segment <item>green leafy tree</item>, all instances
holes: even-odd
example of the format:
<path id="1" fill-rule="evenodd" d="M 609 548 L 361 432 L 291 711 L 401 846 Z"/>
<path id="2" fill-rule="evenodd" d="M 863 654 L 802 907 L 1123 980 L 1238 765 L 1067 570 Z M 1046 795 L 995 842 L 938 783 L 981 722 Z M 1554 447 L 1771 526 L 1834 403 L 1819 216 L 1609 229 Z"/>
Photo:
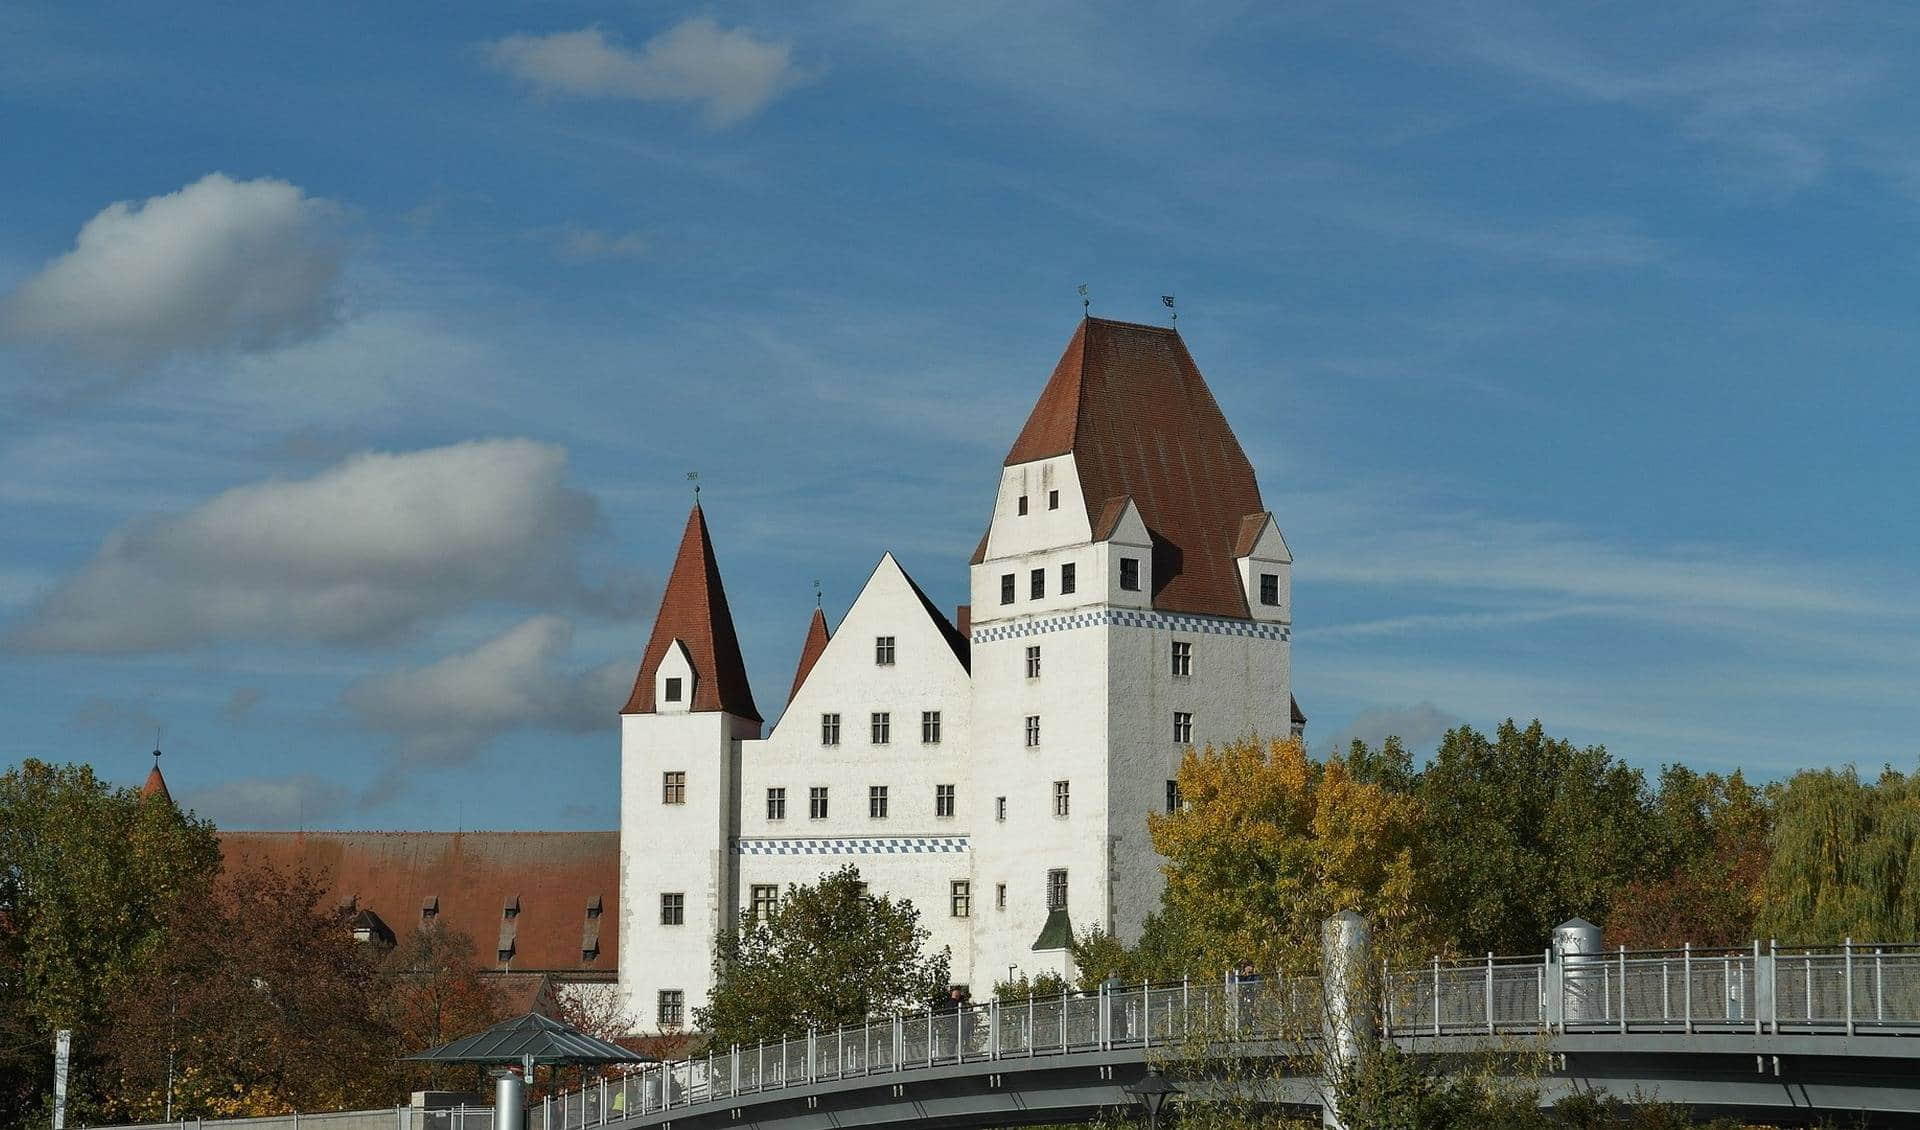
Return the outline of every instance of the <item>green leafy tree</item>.
<path id="1" fill-rule="evenodd" d="M 722 932 L 716 939 L 714 963 L 715 985 L 709 1003 L 695 1011 L 695 1021 L 721 1046 L 792 1038 L 812 1027 L 828 1029 L 903 1010 L 925 1007 L 947 991 L 951 956 L 946 949 L 928 953 L 928 935 L 912 902 L 869 894 L 856 867 L 849 865 L 822 876 L 817 883 L 790 885 L 784 898 L 766 916 L 746 915 L 736 932 Z"/>
<path id="2" fill-rule="evenodd" d="M 1658 874 L 1649 799 L 1643 775 L 1596 746 L 1581 748 L 1546 735 L 1538 720 L 1523 730 L 1510 720 L 1502 723 L 1491 740 L 1466 725 L 1447 733 L 1435 758 L 1419 776 L 1416 791 L 1424 806 L 1430 861 L 1430 904 L 1443 932 L 1464 952 L 1530 953 L 1545 948 L 1555 925 L 1577 915 L 1605 924 L 1616 893 L 1630 883 Z"/>
<path id="3" fill-rule="evenodd" d="M 1862 941 L 1910 940 L 1920 935 L 1920 778 L 1888 770 L 1869 784 L 1851 768 L 1799 772 L 1787 783 L 1775 807 L 1772 849 L 1763 884 L 1764 902 L 1757 925 L 1762 934 L 1792 943 L 1829 944 L 1850 937 Z"/>
<path id="4" fill-rule="evenodd" d="M 43 1113 L 50 1105 L 51 1048 L 54 1029 L 74 1030 L 74 1054 L 70 1070 L 69 1121 L 79 1124 L 95 1116 L 104 1091 L 98 1069 L 108 1041 L 105 1003 L 160 941 L 162 915 L 178 902 L 202 896 L 219 868 L 219 849 L 213 826 L 164 800 L 101 781 L 86 764 L 57 765 L 30 759 L 0 775 L 0 1112 Z"/>
<path id="5" fill-rule="evenodd" d="M 1676 948 L 1687 942 L 1699 946 L 1733 946 L 1755 938 L 1757 915 L 1762 905 L 1762 883 L 1770 858 L 1773 810 L 1767 791 L 1748 784 L 1740 772 L 1724 777 L 1675 765 L 1664 768 L 1652 808 L 1653 836 L 1649 850 L 1659 858 L 1660 877 L 1630 882 L 1615 898 L 1605 925 L 1609 942 L 1635 948 Z"/>

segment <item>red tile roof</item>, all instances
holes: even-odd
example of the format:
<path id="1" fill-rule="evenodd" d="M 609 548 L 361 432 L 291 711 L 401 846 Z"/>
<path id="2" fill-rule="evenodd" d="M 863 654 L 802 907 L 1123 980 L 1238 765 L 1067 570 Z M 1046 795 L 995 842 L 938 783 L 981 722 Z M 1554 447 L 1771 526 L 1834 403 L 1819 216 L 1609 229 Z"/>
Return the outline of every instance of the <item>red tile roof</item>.
<path id="1" fill-rule="evenodd" d="M 171 804 L 171 797 L 160 769 L 157 760 L 140 790 L 143 798 L 157 796 Z"/>
<path id="2" fill-rule="evenodd" d="M 723 711 L 758 722 L 762 720 L 755 706 L 702 508 L 697 504 L 692 508 L 636 680 L 623 714 L 655 712 L 655 674 L 672 641 L 678 639 L 686 646 L 697 677 L 690 709 L 695 712 Z"/>
<path id="3" fill-rule="evenodd" d="M 471 935 L 482 967 L 525 973 L 555 972 L 569 979 L 612 979 L 618 970 L 618 912 L 619 832 L 280 832 L 228 831 L 221 834 L 222 855 L 231 869 L 262 862 L 326 876 L 329 906 L 351 904 L 356 911 L 372 910 L 402 941 L 423 921 L 423 907 L 431 901 L 437 922 Z M 512 958 L 499 962 L 504 923 L 511 924 Z M 583 956 L 583 939 L 597 937 L 597 954 Z M 518 911 L 510 921 L 502 912 L 510 900 L 517 900 Z M 587 912 L 597 899 L 597 920 Z"/>
<path id="4" fill-rule="evenodd" d="M 824 651 L 830 639 L 830 633 L 822 609 L 816 608 L 813 613 L 790 691 L 789 702 L 797 695 L 813 667 Z"/>
<path id="5" fill-rule="evenodd" d="M 1245 618 L 1249 611 L 1233 557 L 1244 519 L 1264 511 L 1253 469 L 1178 333 L 1168 328 L 1088 318 L 1081 321 L 1004 464 L 1008 466 L 1074 453 L 1088 515 L 1110 527 L 1119 515 L 1114 501 L 1131 497 L 1153 537 L 1153 606 L 1163 610 Z"/>
<path id="6" fill-rule="evenodd" d="M 1244 515 L 1234 544 L 1233 557 L 1238 558 L 1247 556 L 1251 554 L 1271 517 L 1269 512 Z"/>
<path id="7" fill-rule="evenodd" d="M 1302 711 L 1296 699 L 1290 695 L 1291 721 L 1297 725 L 1304 725 L 1308 720 Z"/>

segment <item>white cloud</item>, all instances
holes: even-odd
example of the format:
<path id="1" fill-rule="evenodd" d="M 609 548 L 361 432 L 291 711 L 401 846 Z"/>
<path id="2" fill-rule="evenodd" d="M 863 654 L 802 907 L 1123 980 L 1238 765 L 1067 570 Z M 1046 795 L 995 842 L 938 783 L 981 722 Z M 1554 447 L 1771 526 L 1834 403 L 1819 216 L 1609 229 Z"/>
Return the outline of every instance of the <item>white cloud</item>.
<path id="1" fill-rule="evenodd" d="M 232 489 L 182 514 L 133 523 L 111 534 L 91 561 L 32 607 L 6 638 L 15 649 L 40 651 L 123 652 L 167 650 L 219 639 L 350 641 L 391 636 L 430 618 L 489 598 L 547 606 L 566 602 L 619 615 L 633 611 L 632 594 L 624 580 L 599 588 L 583 579 L 581 544 L 599 521 L 594 498 L 563 484 L 567 455 L 561 447 L 503 438 L 399 454 L 361 453 L 307 479 L 269 481 Z"/>
<path id="2" fill-rule="evenodd" d="M 256 706 L 265 698 L 267 693 L 264 689 L 256 687 L 239 687 L 232 692 L 222 710 L 222 716 L 229 721 L 234 722 L 242 721 L 249 717 Z"/>
<path id="3" fill-rule="evenodd" d="M 626 664 L 613 663 L 587 670 L 566 670 L 561 664 L 573 637 L 572 625 L 558 616 L 535 616 L 469 651 L 452 654 L 424 667 L 404 669 L 358 682 L 346 691 L 345 701 L 367 727 L 394 735 L 404 756 L 419 761 L 449 762 L 467 759 L 496 736 L 514 729 L 537 728 L 581 733 L 611 727 L 628 692 L 633 674 Z"/>
<path id="4" fill-rule="evenodd" d="M 1423 701 L 1407 707 L 1378 707 L 1361 712 L 1343 729 L 1328 740 L 1323 748 L 1329 752 L 1344 753 L 1355 738 L 1363 740 L 1377 750 L 1388 736 L 1398 737 L 1404 746 L 1414 757 L 1417 766 L 1423 756 L 1435 749 L 1440 738 L 1462 720 L 1429 701 Z"/>
<path id="5" fill-rule="evenodd" d="M 52 341 L 83 354 L 121 361 L 149 360 L 176 351 L 233 348 L 253 350 L 310 337 L 334 319 L 343 254 L 338 207 L 280 179 L 235 180 L 214 172 L 177 191 L 138 203 L 117 201 L 82 226 L 73 250 L 52 261 L 0 301 L 0 342 Z"/>
<path id="6" fill-rule="evenodd" d="M 563 260 L 574 262 L 611 258 L 642 258 L 649 250 L 648 240 L 636 231 L 622 235 L 592 229 L 568 227 L 560 231 L 554 254 Z"/>
<path id="7" fill-rule="evenodd" d="M 752 117 L 804 79 L 792 62 L 791 44 L 761 39 L 742 27 L 726 31 L 707 18 L 690 18 L 647 41 L 638 51 L 627 49 L 596 26 L 548 35 L 511 35 L 488 45 L 487 54 L 493 65 L 543 91 L 576 96 L 693 103 L 699 105 L 708 124 L 721 128 Z"/>
<path id="8" fill-rule="evenodd" d="M 288 776 L 241 778 L 178 793 L 177 802 L 225 828 L 303 828 L 334 821 L 349 814 L 354 809 L 354 797 L 349 787 L 306 774 Z"/>

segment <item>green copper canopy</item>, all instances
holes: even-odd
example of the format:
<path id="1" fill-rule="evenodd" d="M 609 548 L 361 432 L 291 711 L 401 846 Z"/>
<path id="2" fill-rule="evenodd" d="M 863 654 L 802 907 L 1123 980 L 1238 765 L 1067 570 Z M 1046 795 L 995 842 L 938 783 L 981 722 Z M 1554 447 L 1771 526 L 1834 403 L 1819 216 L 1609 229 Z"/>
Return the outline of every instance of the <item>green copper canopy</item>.
<path id="1" fill-rule="evenodd" d="M 657 1060 L 588 1035 L 568 1025 L 534 1012 L 493 1026 L 480 1033 L 405 1058 L 409 1060 L 439 1063 L 518 1064 L 530 1056 L 536 1065 L 583 1065 L 613 1063 L 649 1063 Z"/>

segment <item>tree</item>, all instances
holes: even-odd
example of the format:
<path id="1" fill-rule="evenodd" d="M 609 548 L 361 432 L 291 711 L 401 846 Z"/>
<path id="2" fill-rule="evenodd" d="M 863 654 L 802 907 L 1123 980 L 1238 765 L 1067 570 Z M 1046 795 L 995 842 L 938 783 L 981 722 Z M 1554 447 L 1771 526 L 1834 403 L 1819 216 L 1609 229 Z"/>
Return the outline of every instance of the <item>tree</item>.
<path id="1" fill-rule="evenodd" d="M 1875 783 L 1864 783 L 1852 767 L 1841 770 L 1802 771 L 1789 780 L 1776 805 L 1772 850 L 1764 878 L 1759 930 L 1765 935 L 1796 944 L 1833 944 L 1849 936 L 1862 941 L 1908 940 L 1920 933 L 1920 778 L 1886 770 Z"/>
<path id="2" fill-rule="evenodd" d="M 927 952 L 928 931 L 919 924 L 919 912 L 910 901 L 869 895 L 856 867 L 849 865 L 822 876 L 816 884 L 791 884 L 784 898 L 766 916 L 747 915 L 737 931 L 718 934 L 713 965 L 715 985 L 708 1005 L 695 1011 L 695 1020 L 721 1046 L 773 1041 L 800 1035 L 810 1027 L 829 1029 L 929 1004 L 949 986 L 949 951 Z"/>
<path id="3" fill-rule="evenodd" d="M 1353 909 L 1367 917 L 1383 947 L 1417 934 L 1420 809 L 1415 798 L 1355 779 L 1340 756 L 1316 764 L 1297 738 L 1265 742 L 1245 740 L 1186 754 L 1177 773 L 1182 809 L 1148 817 L 1153 846 L 1168 860 L 1159 930 L 1175 937 L 1157 942 L 1162 960 L 1180 954 L 1184 972 L 1208 976 L 1250 961 L 1269 972 L 1315 962 L 1321 921 L 1338 910 Z M 1173 971 L 1141 968 L 1138 972 L 1164 976 Z"/>
<path id="4" fill-rule="evenodd" d="M 50 1101 L 52 1033 L 59 1027 L 74 1030 L 74 1056 L 70 1069 L 69 1120 L 78 1123 L 93 1118 L 103 1091 L 97 1070 L 106 1045 L 104 1002 L 158 943 L 162 913 L 184 898 L 199 898 L 219 869 L 219 849 L 213 826 L 164 800 L 100 781 L 88 766 L 27 760 L 0 776 L 0 1112 L 44 1112 Z"/>
<path id="5" fill-rule="evenodd" d="M 312 875 L 261 868 L 223 875 L 209 901 L 175 903 L 166 918 L 166 944 L 151 952 L 111 1001 L 115 1113 L 132 1118 L 155 1118 L 164 1105 L 171 1059 L 175 1117 L 231 1117 L 386 1105 L 399 1090 L 394 1058 L 402 1051 L 376 992 L 379 952 L 354 939 L 338 909 L 325 904 L 325 886 Z"/>
<path id="6" fill-rule="evenodd" d="M 1545 948 L 1555 925 L 1578 915 L 1605 924 L 1615 893 L 1633 881 L 1658 875 L 1644 777 L 1597 746 L 1583 748 L 1547 736 L 1538 720 L 1522 731 L 1511 719 L 1501 724 L 1493 740 L 1464 725 L 1447 734 L 1435 758 L 1419 776 L 1416 791 L 1425 808 L 1431 848 L 1431 899 L 1443 933 L 1465 952 L 1529 953 Z"/>
<path id="7" fill-rule="evenodd" d="M 1727 778 L 1674 765 L 1664 768 L 1653 804 L 1653 848 L 1664 871 L 1658 878 L 1632 881 L 1616 897 L 1605 925 L 1609 942 L 1633 948 L 1677 948 L 1686 942 L 1699 946 L 1737 946 L 1755 937 L 1755 920 L 1761 906 L 1761 884 L 1769 862 L 1772 812 L 1766 792 L 1748 784 L 1738 770 Z"/>
<path id="8" fill-rule="evenodd" d="M 505 997 L 496 981 L 484 976 L 477 961 L 475 944 L 471 936 L 428 919 L 391 950 L 381 965 L 386 987 L 384 996 L 385 1018 L 403 1054 L 426 1050 L 482 1030 L 505 1018 Z M 461 1071 L 476 1088 L 484 1079 L 484 1071 Z M 414 1069 L 420 1077 L 440 1078 L 439 1072 L 422 1067 Z"/>

